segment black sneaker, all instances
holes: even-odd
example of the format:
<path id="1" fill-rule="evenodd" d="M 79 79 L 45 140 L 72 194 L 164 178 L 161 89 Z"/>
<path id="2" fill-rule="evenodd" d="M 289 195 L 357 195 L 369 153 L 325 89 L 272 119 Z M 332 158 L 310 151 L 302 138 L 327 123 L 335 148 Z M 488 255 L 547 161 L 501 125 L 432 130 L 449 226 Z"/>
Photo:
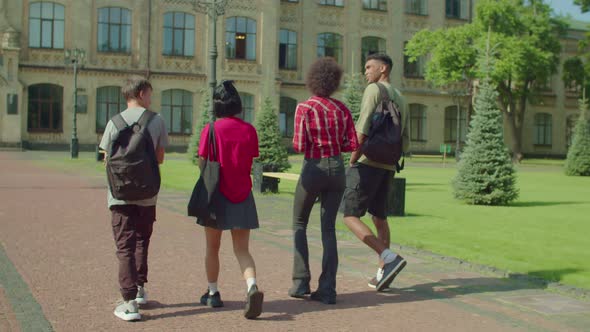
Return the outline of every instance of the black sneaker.
<path id="1" fill-rule="evenodd" d="M 244 317 L 248 319 L 253 319 L 259 316 L 262 312 L 262 306 L 264 297 L 264 293 L 259 291 L 256 285 L 252 285 L 247 295 L 245 308 L 244 311 Z"/>
<path id="2" fill-rule="evenodd" d="M 206 290 L 208 291 L 204 294 L 203 294 L 200 300 L 200 304 L 205 305 L 214 308 L 221 307 L 225 306 L 224 305 L 223 301 L 221 300 L 220 293 L 216 292 L 212 295 L 209 294 L 209 290 Z"/>
<path id="3" fill-rule="evenodd" d="M 304 285 L 306 286 L 301 285 L 297 286 L 298 285 L 294 285 L 289 289 L 288 294 L 289 296 L 295 298 L 303 298 L 311 293 L 309 285 Z"/>
<path id="4" fill-rule="evenodd" d="M 406 266 L 406 262 L 404 258 L 399 255 L 397 255 L 395 259 L 391 262 L 384 265 L 383 268 L 384 273 L 382 279 L 377 283 L 376 288 L 377 291 L 381 291 L 386 288 L 388 288 L 399 272 Z"/>
<path id="5" fill-rule="evenodd" d="M 310 298 L 312 300 L 321 302 L 325 304 L 335 304 L 336 302 L 336 297 L 335 295 L 331 296 L 323 294 L 319 291 L 315 291 L 311 293 Z"/>

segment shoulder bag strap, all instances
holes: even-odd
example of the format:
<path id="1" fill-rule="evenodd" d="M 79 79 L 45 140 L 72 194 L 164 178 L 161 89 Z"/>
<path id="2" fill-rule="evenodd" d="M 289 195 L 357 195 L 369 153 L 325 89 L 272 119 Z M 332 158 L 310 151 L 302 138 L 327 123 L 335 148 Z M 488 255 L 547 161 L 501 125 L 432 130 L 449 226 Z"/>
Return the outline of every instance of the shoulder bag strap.
<path id="1" fill-rule="evenodd" d="M 145 128 L 151 121 L 155 116 L 156 114 L 146 109 L 142 114 L 140 118 L 139 118 L 137 122 L 141 127 L 141 128 Z"/>
<path id="2" fill-rule="evenodd" d="M 209 158 L 207 159 L 214 161 L 218 161 L 217 147 L 215 135 L 214 125 L 214 121 L 209 122 L 208 144 L 209 154 Z"/>
<path id="3" fill-rule="evenodd" d="M 113 123 L 118 131 L 125 129 L 128 125 L 125 121 L 120 112 L 111 119 L 113 122 Z"/>

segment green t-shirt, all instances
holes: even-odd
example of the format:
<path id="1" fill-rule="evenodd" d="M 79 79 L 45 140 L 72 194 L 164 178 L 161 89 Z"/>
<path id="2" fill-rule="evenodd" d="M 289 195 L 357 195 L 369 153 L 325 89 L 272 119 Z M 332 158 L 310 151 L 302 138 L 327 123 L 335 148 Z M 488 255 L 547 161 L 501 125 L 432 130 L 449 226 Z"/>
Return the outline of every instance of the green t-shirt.
<path id="1" fill-rule="evenodd" d="M 371 83 L 365 89 L 362 100 L 359 118 L 356 125 L 356 132 L 369 136 L 372 116 L 381 100 L 381 97 L 379 88 L 376 83 Z M 398 90 L 393 88 L 388 82 L 380 82 L 387 88 L 390 98 L 398 105 L 402 121 L 401 125 L 402 135 L 403 152 L 407 152 L 409 149 L 410 138 L 409 140 L 409 133 L 407 129 L 408 119 L 408 108 L 405 99 Z M 359 160 L 360 163 L 375 167 L 395 171 L 395 165 L 384 164 L 373 161 L 362 155 Z"/>

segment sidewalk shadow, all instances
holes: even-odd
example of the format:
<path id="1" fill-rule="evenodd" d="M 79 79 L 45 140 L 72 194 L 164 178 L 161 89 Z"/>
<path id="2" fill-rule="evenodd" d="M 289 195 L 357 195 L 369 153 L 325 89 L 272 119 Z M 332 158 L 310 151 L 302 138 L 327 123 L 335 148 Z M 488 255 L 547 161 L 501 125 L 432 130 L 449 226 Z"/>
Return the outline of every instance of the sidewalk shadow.
<path id="1" fill-rule="evenodd" d="M 224 301 L 224 307 L 218 308 L 213 308 L 203 305 L 198 302 L 184 303 L 165 304 L 157 301 L 148 301 L 148 303 L 141 307 L 142 313 L 144 320 L 155 320 L 176 317 L 190 316 L 212 312 L 221 312 L 237 310 L 243 308 L 244 303 L 240 301 Z M 167 308 L 189 308 L 187 309 L 155 314 L 150 314 L 148 310 L 163 309 Z"/>
<path id="2" fill-rule="evenodd" d="M 478 278 L 442 279 L 436 282 L 420 284 L 408 287 L 387 289 L 385 292 L 365 291 L 351 293 L 339 294 L 335 305 L 327 305 L 308 299 L 289 299 L 265 302 L 264 313 L 272 313 L 275 315 L 260 318 L 261 320 L 282 321 L 294 320 L 295 316 L 309 312 L 332 310 L 361 308 L 400 303 L 448 299 L 469 294 L 505 292 L 529 289 L 545 289 L 544 285 L 525 280 L 505 278 L 476 277 Z"/>

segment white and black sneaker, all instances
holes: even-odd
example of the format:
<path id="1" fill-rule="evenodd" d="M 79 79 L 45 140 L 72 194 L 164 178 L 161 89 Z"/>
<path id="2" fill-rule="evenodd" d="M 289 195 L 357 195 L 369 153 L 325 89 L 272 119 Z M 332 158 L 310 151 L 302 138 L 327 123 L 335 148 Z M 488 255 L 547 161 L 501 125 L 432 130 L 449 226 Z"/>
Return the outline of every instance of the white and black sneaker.
<path id="1" fill-rule="evenodd" d="M 129 301 L 125 301 L 117 306 L 115 309 L 114 314 L 121 319 L 127 321 L 135 321 L 141 319 L 137 302 L 134 299 Z"/>
<path id="2" fill-rule="evenodd" d="M 406 262 L 404 258 L 399 255 L 397 255 L 395 259 L 391 262 L 384 265 L 382 270 L 384 271 L 383 276 L 378 282 L 376 286 L 376 291 L 381 291 L 389 287 L 389 286 L 393 281 L 399 272 L 406 266 Z"/>

